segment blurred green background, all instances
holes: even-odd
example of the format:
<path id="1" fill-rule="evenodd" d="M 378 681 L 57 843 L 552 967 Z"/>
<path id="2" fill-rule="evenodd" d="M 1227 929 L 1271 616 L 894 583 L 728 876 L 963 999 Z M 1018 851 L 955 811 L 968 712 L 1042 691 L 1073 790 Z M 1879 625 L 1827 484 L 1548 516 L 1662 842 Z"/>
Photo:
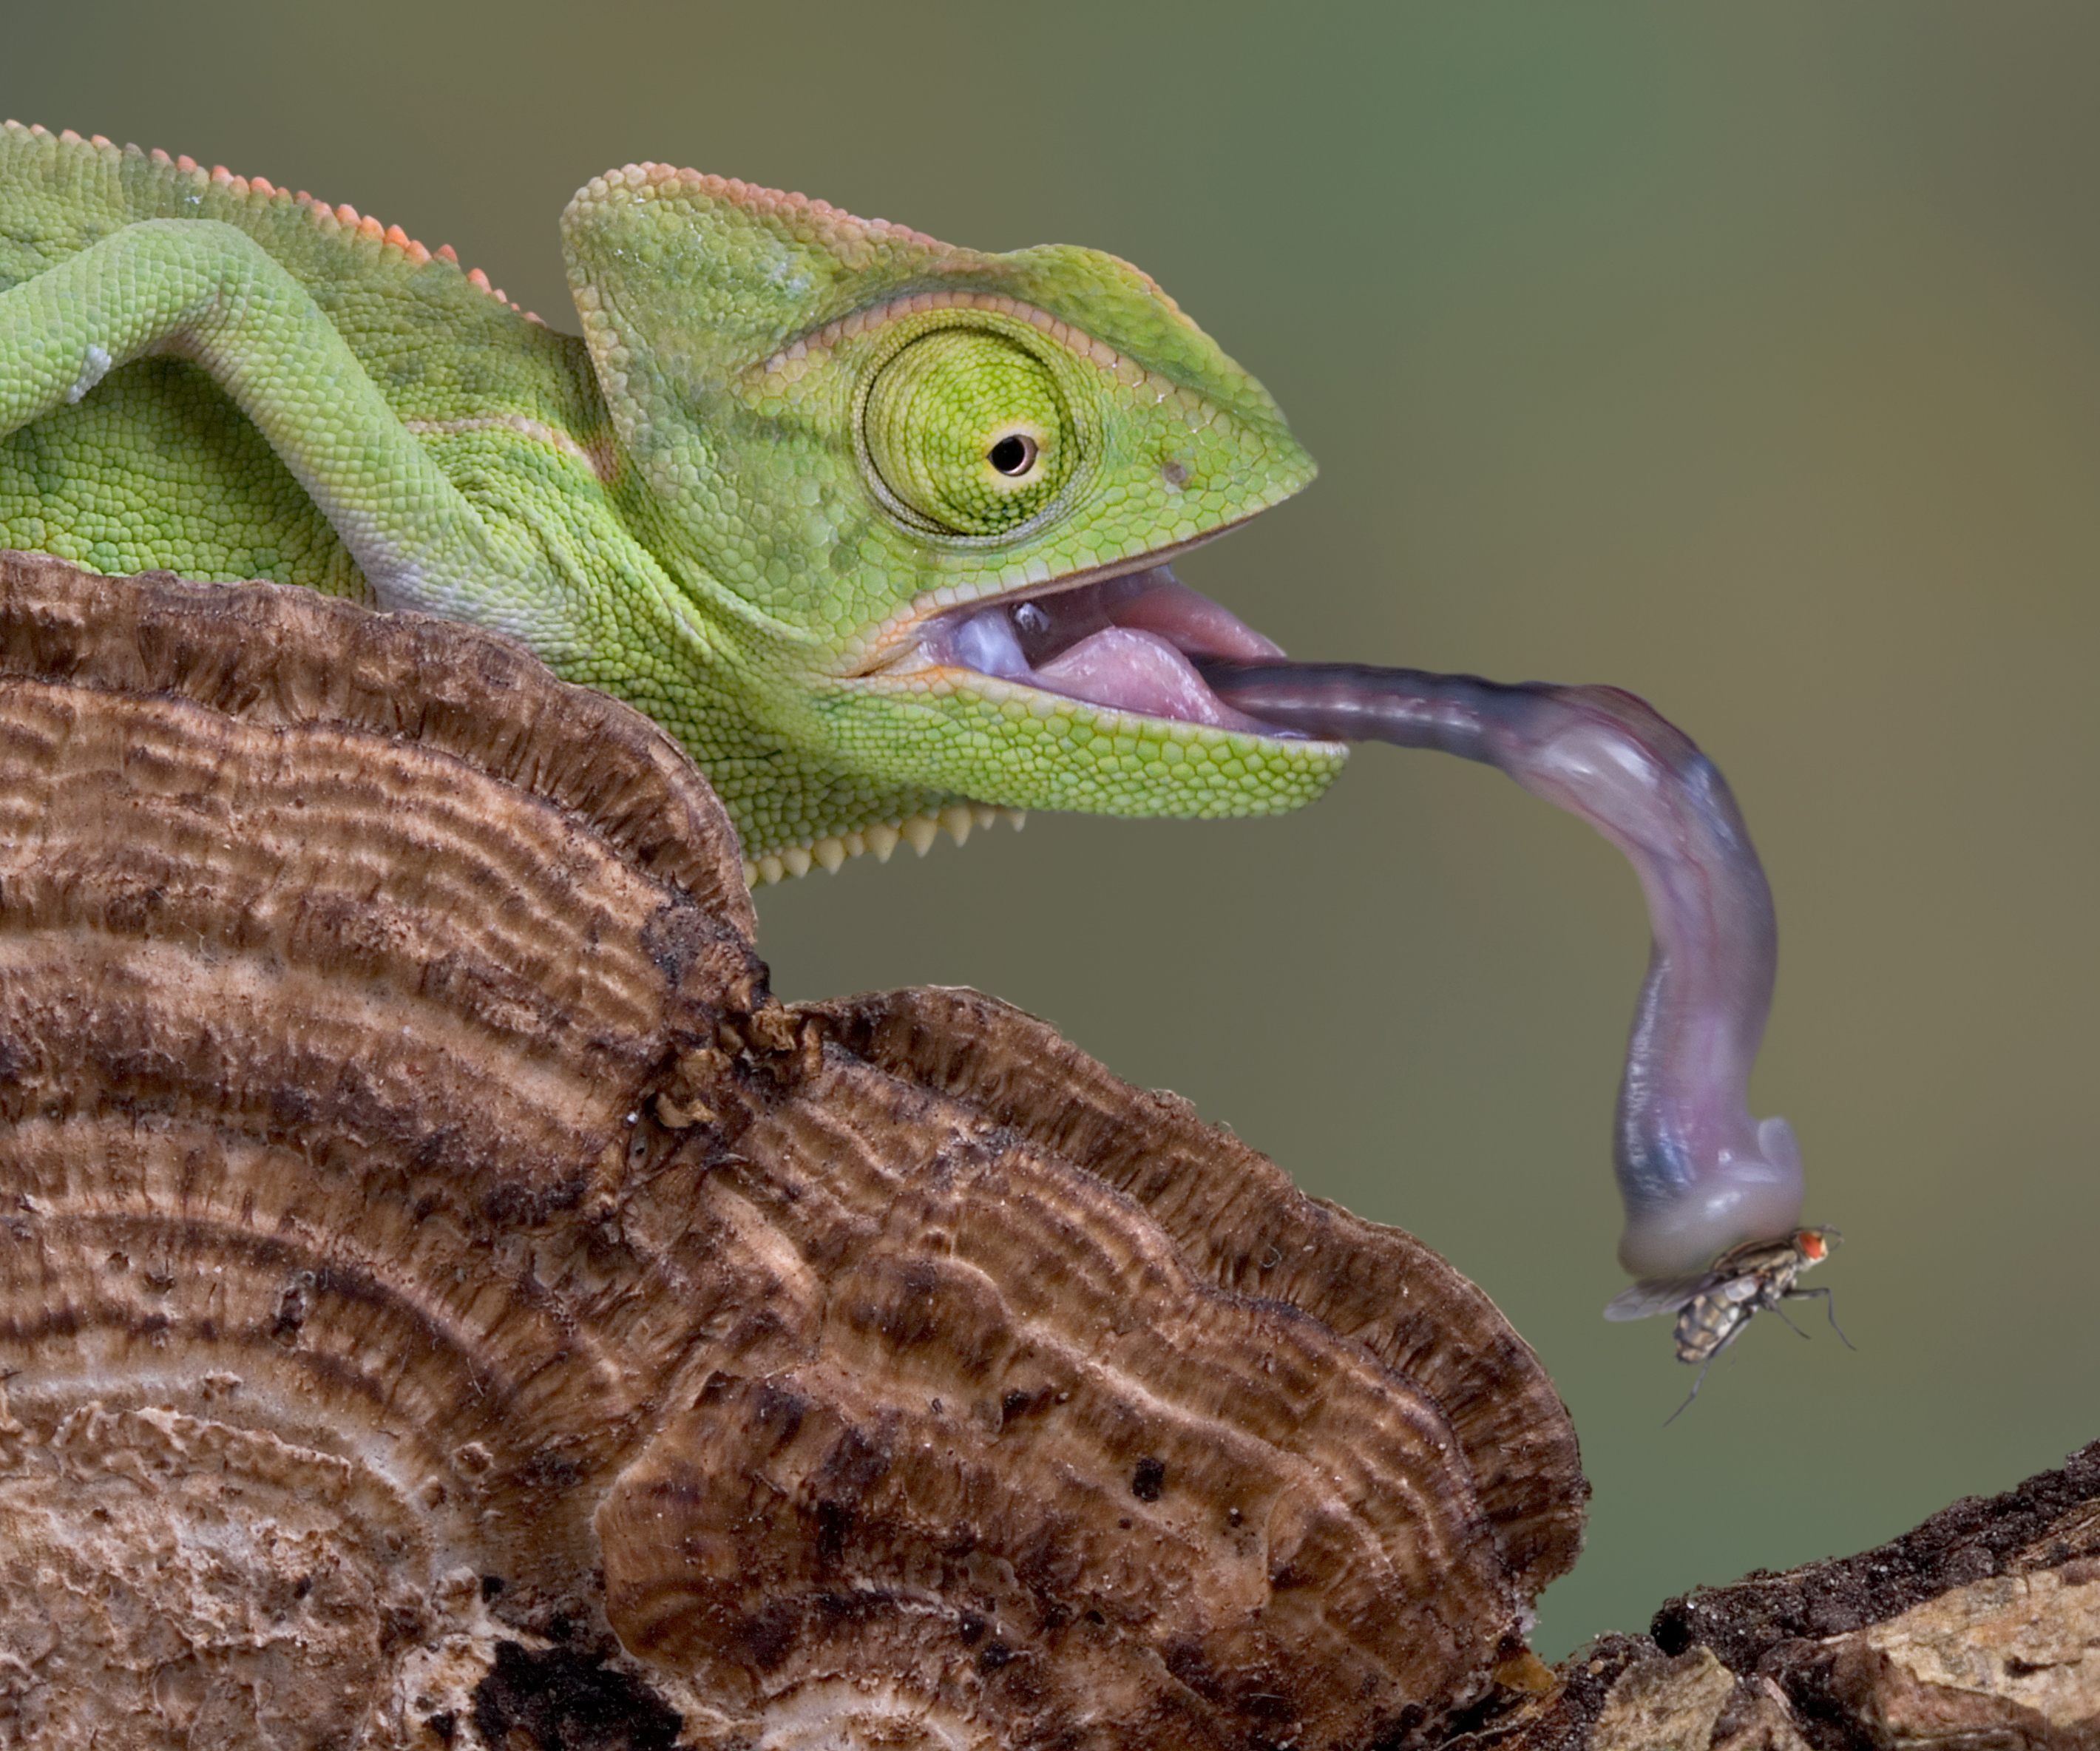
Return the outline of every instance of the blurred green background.
<path id="1" fill-rule="evenodd" d="M 1621 1286 L 1607 1144 L 1617 1065 L 1647 943 L 1635 880 L 1604 842 L 1480 767 L 1371 748 L 1314 809 L 1266 823 L 1167 824 L 1052 818 L 764 893 L 762 944 L 791 997 L 926 981 L 977 985 L 1049 1018 L 1130 1079 L 1179 1089 L 1321 1193 L 1421 1235 L 1486 1287 L 1541 1352 L 1574 1410 L 1596 1497 L 1585 1562 L 1544 1599 L 1538 1646 L 1551 1658 L 1604 1628 L 1638 1628 L 1670 1592 L 1884 1540 L 1958 1494 L 1999 1490 L 2100 1433 L 2093 1068 L 2100 1034 L 2100 735 L 2091 707 L 2100 529 L 2100 10 L 2082 4 L 1164 6 L 453 4 L 38 6 L 12 0 L 0 33 L 0 111 L 223 163 L 396 222 L 571 328 L 554 226 L 571 189 L 605 166 L 657 157 L 795 189 L 982 248 L 1085 241 L 1139 261 L 1276 394 L 1326 471 L 1312 491 L 1180 569 L 1296 654 L 1630 686 L 1689 730 L 1732 777 L 1775 883 L 1785 950 L 1754 1109 L 1793 1121 L 1811 1175 L 1808 1215 L 1848 1235 L 1824 1281 L 1857 1349 L 1762 1320 L 1673 1427 L 1661 1426 L 1689 1386 L 1661 1325 L 1606 1326 L 1598 1310 Z"/>

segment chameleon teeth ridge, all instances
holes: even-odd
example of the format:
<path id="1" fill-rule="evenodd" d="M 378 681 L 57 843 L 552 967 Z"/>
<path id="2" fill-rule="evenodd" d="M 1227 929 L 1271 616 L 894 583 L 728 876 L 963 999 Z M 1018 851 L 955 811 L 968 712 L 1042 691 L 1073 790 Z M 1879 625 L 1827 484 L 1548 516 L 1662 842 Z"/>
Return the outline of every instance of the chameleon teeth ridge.
<path id="1" fill-rule="evenodd" d="M 930 849 L 941 831 L 946 831 L 959 845 L 965 842 L 974 828 L 989 829 L 1003 820 L 1019 831 L 1026 823 L 1027 811 L 971 802 L 951 805 L 934 814 L 920 815 L 897 823 L 880 823 L 854 831 L 819 838 L 806 846 L 789 847 L 742 862 L 746 886 L 772 885 L 792 876 L 802 876 L 814 864 L 834 874 L 849 859 L 871 853 L 878 862 L 886 862 L 899 842 L 908 842 L 923 856 Z"/>

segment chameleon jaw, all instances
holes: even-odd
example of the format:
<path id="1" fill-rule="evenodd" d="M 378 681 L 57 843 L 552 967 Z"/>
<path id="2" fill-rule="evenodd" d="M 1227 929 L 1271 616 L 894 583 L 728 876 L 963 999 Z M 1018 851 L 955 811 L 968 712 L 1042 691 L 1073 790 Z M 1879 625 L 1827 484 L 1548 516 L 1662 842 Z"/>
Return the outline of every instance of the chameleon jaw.
<path id="1" fill-rule="evenodd" d="M 1251 717 L 1224 703 L 1198 673 L 1198 659 L 1256 663 L 1282 656 L 1277 646 L 1156 563 L 1118 573 L 1034 587 L 933 611 L 887 628 L 889 656 L 847 678 L 849 682 L 1032 699 L 1039 710 L 1051 699 L 1149 722 L 1191 725 L 1270 742 L 1304 743 L 1309 739 Z M 942 830 L 962 844 L 972 831 L 1004 818 L 1019 828 L 1025 812 L 960 800 L 934 813 L 834 835 L 745 860 L 748 884 L 769 885 L 820 866 L 830 871 L 867 851 L 884 862 L 900 842 L 924 855 Z"/>

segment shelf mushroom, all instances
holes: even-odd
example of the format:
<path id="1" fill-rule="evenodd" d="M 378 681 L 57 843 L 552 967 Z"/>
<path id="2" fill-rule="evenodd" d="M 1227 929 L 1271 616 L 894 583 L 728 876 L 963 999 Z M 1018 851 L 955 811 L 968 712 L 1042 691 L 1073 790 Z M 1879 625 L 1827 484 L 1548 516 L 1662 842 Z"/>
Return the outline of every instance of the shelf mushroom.
<path id="1" fill-rule="evenodd" d="M 770 996 L 734 841 L 706 787 L 660 732 L 611 700 L 561 684 L 500 637 L 282 590 L 92 578 L 46 559 L 0 563 L 0 1696 L 42 1745 L 553 1743 L 585 1714 L 641 1744 L 1337 1747 L 1432 1731 L 1521 1660 L 1531 1601 L 1575 1559 L 1586 1493 L 1567 1417 L 1534 1357 L 1482 1294 L 1414 1240 L 1300 1195 L 1280 1170 L 1167 1097 L 1129 1088 L 1034 1020 L 973 993 L 920 990 L 792 1007 Z"/>

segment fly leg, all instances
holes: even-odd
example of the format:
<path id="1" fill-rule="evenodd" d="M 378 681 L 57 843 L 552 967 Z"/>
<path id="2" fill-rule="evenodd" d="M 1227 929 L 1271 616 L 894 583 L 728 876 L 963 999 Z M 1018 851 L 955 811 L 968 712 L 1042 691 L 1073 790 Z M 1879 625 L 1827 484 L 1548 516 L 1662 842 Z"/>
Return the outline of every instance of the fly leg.
<path id="1" fill-rule="evenodd" d="M 1792 1291 L 1778 1298 L 1761 1300 L 1758 1305 L 1771 1311 L 1796 1334 L 1807 1339 L 1809 1335 L 1785 1315 L 1781 1303 L 1784 1299 L 1793 1298 Z M 1798 1292 L 1802 1297 L 1819 1294 L 1828 1295 L 1828 1290 L 1809 1290 Z"/>
<path id="2" fill-rule="evenodd" d="M 1736 1333 L 1732 1333 L 1705 1361 L 1687 1397 L 1665 1422 L 1663 1427 L 1667 1427 L 1688 1409 L 1696 1397 L 1713 1364 L 1733 1340 Z"/>
<path id="3" fill-rule="evenodd" d="M 1785 1291 L 1783 1299 L 1821 1299 L 1825 1302 L 1826 1315 L 1833 1330 L 1849 1349 L 1855 1349 L 1834 1318 L 1834 1303 L 1830 1289 L 1827 1286 L 1810 1289 L 1790 1288 Z"/>

